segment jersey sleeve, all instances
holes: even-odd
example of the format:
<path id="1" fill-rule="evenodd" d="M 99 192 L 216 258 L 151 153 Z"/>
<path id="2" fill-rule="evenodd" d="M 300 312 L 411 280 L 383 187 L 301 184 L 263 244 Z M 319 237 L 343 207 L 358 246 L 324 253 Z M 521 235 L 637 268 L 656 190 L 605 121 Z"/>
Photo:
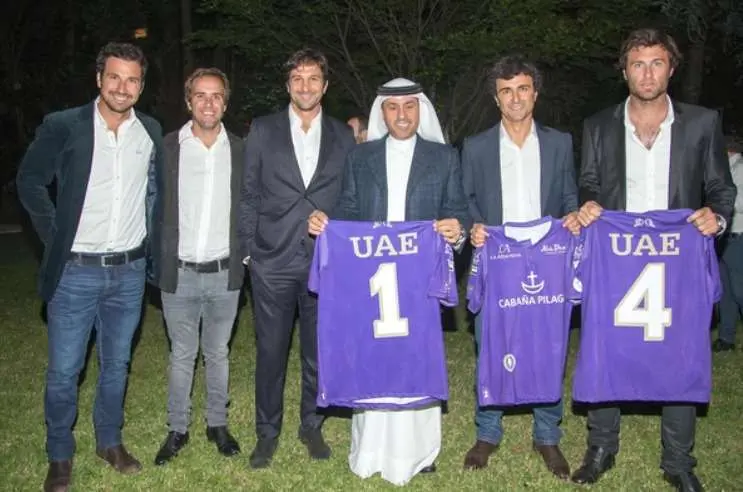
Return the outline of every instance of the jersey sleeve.
<path id="1" fill-rule="evenodd" d="M 308 290 L 320 294 L 321 282 L 321 276 L 322 272 L 327 266 L 329 254 L 328 249 L 329 249 L 328 242 L 333 231 L 332 220 L 326 227 L 325 231 L 317 237 L 315 244 L 314 252 L 309 274 L 308 285 Z"/>
<path id="2" fill-rule="evenodd" d="M 487 249 L 487 240 L 486 244 L 473 250 L 467 288 L 468 310 L 474 314 L 480 311 L 484 299 L 486 284 L 486 280 L 487 258 L 488 254 Z"/>
<path id="3" fill-rule="evenodd" d="M 439 299 L 441 304 L 451 307 L 458 305 L 458 297 L 453 250 L 436 232 L 436 266 L 429 284 L 428 295 Z"/>

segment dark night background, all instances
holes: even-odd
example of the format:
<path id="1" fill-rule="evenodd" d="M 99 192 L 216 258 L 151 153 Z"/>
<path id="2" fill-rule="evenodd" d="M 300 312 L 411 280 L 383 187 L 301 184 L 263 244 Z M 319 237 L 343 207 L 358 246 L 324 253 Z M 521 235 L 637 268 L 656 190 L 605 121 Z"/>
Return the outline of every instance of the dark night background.
<path id="1" fill-rule="evenodd" d="M 545 73 L 545 85 L 537 105 L 537 118 L 545 124 L 571 131 L 579 150 L 581 120 L 600 108 L 626 98 L 625 84 L 615 66 L 620 41 L 632 28 L 650 25 L 665 28 L 677 38 L 685 60 L 672 79 L 671 96 L 721 110 L 726 133 L 743 133 L 743 2 L 736 0 L 441 0 L 166 0 L 154 1 L 16 0 L 6 3 L 1 17 L 0 74 L 3 89 L 0 103 L 0 184 L 12 183 L 19 160 L 44 114 L 91 101 L 95 97 L 94 58 L 99 48 L 109 40 L 128 40 L 141 45 L 151 62 L 139 108 L 159 118 L 166 132 L 179 127 L 186 119 L 182 90 L 184 76 L 197 66 L 216 66 L 227 72 L 234 89 L 224 123 L 234 132 L 243 135 L 249 120 L 288 104 L 280 65 L 294 50 L 307 46 L 323 49 L 331 63 L 330 86 L 323 105 L 330 114 L 343 119 L 369 110 L 376 86 L 397 75 L 419 80 L 435 104 L 450 141 L 455 142 L 496 122 L 497 114 L 484 86 L 484 68 L 500 55 L 521 51 L 536 60 Z M 135 39 L 136 29 L 146 27 L 147 37 Z"/>

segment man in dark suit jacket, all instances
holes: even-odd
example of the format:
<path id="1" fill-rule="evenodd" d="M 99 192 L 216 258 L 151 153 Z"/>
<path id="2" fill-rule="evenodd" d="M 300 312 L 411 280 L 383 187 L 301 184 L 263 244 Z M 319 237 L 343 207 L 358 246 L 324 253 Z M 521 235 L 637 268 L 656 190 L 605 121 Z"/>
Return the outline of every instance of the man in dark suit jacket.
<path id="1" fill-rule="evenodd" d="M 466 202 L 462 191 L 460 165 L 456 150 L 446 144 L 432 103 L 423 93 L 420 85 L 406 79 L 397 78 L 380 87 L 369 117 L 368 142 L 358 146 L 348 155 L 340 198 L 330 216 L 337 219 L 361 221 L 404 221 L 431 220 L 437 231 L 458 250 L 463 246 L 469 221 Z M 353 416 L 351 446 L 349 462 L 352 471 L 364 479 L 378 472 L 383 478 L 397 485 L 405 485 L 416 473 L 430 473 L 436 470 L 434 462 L 441 448 L 441 405 L 437 402 L 416 409 L 391 411 L 377 410 L 356 411 Z M 310 216 L 309 232 L 314 235 L 322 233 L 328 220 L 326 213 L 320 209 Z M 388 403 L 393 395 L 382 395 Z"/>
<path id="2" fill-rule="evenodd" d="M 168 384 L 168 434 L 155 458 L 155 465 L 163 465 L 172 459 L 188 443 L 193 376 L 200 338 L 205 365 L 207 439 L 214 441 L 221 455 L 232 456 L 240 452 L 239 445 L 227 428 L 228 384 L 229 377 L 228 344 L 233 330 L 244 273 L 238 242 L 237 227 L 244 152 L 242 140 L 227 131 L 222 122 L 230 94 L 229 80 L 221 70 L 214 68 L 198 68 L 186 79 L 184 91 L 187 106 L 193 117 L 181 129 L 170 133 L 164 139 L 163 233 L 161 237 L 161 273 L 158 286 L 161 290 L 163 311 L 171 344 Z"/>
<path id="3" fill-rule="evenodd" d="M 92 328 L 96 328 L 96 346 L 101 363 L 94 412 L 97 454 L 122 473 L 136 473 L 142 466 L 122 445 L 123 406 L 131 349 L 131 340 L 140 320 L 147 262 L 151 281 L 157 279 L 157 239 L 162 136 L 160 125 L 153 119 L 132 109 L 142 92 L 147 64 L 142 51 L 131 44 L 109 43 L 99 53 L 96 61 L 97 79 L 100 95 L 93 103 L 48 115 L 40 127 L 21 164 L 17 179 L 19 195 L 45 248 L 39 276 L 39 288 L 42 299 L 47 302 L 49 357 L 46 379 L 45 410 L 49 467 L 44 490 L 63 491 L 69 487 L 75 443 L 72 431 L 77 412 L 77 386 Z M 56 179 L 56 202 L 52 201 L 47 188 Z"/>
<path id="4" fill-rule="evenodd" d="M 619 65 L 628 84 L 630 96 L 625 102 L 600 112 L 584 121 L 582 164 L 579 183 L 582 206 L 579 215 L 580 224 L 588 226 L 599 217 L 603 208 L 633 212 L 683 208 L 696 210 L 689 218 L 704 235 L 720 234 L 730 218 L 736 193 L 727 162 L 719 115 L 714 111 L 673 101 L 667 95 L 668 82 L 680 59 L 679 50 L 671 37 L 655 29 L 640 29 L 631 33 L 622 46 Z M 699 491 L 703 488 L 692 471 L 696 461 L 690 454 L 694 444 L 696 406 L 681 403 L 663 406 L 661 429 L 663 450 L 661 464 L 666 480 L 682 491 Z M 620 410 L 613 406 L 595 407 L 588 412 L 588 446 L 582 466 L 571 478 L 578 483 L 592 483 L 613 466 L 619 443 Z"/>
<path id="5" fill-rule="evenodd" d="M 291 101 L 288 109 L 254 120 L 246 142 L 244 175 L 240 208 L 239 231 L 241 252 L 249 269 L 254 306 L 257 352 L 255 380 L 257 445 L 250 458 L 251 467 L 258 468 L 268 466 L 276 448 L 282 424 L 284 382 L 295 311 L 299 309 L 302 386 L 299 437 L 314 459 L 328 459 L 330 451 L 321 434 L 322 417 L 316 412 L 317 366 L 316 341 L 317 299 L 306 290 L 315 241 L 307 234 L 306 222 L 312 210 L 332 208 L 339 194 L 341 172 L 346 154 L 355 144 L 350 128 L 343 123 L 324 114 L 321 108 L 321 99 L 327 89 L 327 60 L 322 53 L 307 48 L 296 53 L 285 64 L 287 90 Z"/>
<path id="6" fill-rule="evenodd" d="M 465 140 L 462 149 L 462 158 L 464 189 L 474 223 L 472 234 L 473 245 L 478 247 L 485 243 L 485 225 L 500 225 L 506 222 L 527 222 L 544 216 L 565 217 L 564 225 L 576 233 L 580 232 L 576 216 L 577 192 L 571 135 L 540 125 L 533 120 L 533 111 L 541 84 L 541 74 L 535 65 L 519 56 L 508 56 L 499 60 L 490 71 L 488 85 L 502 114 L 502 121 L 492 128 Z M 540 454 L 551 473 L 566 480 L 570 473 L 569 466 L 558 446 L 562 433 L 559 427 L 563 413 L 563 405 L 561 400 L 554 404 L 534 406 L 534 447 Z M 476 412 L 477 440 L 465 457 L 464 468 L 477 469 L 485 467 L 491 454 L 496 451 L 502 437 L 502 409 L 477 406 Z M 481 325 L 479 315 L 476 319 L 476 342 L 479 347 Z"/>

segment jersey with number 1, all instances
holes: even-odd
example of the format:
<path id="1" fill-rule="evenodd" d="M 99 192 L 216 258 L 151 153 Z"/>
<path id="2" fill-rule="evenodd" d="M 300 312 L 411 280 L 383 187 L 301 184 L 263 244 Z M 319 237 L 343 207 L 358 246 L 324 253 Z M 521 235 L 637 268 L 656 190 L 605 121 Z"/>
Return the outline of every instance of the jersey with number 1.
<path id="1" fill-rule="evenodd" d="M 579 296 L 574 284 L 574 254 L 579 241 L 559 221 L 549 216 L 527 223 L 517 223 L 487 228 L 488 234 L 485 244 L 474 252 L 467 293 L 469 311 L 479 312 L 480 333 L 477 391 L 479 405 L 514 405 L 555 402 L 561 399 L 570 319 L 573 303 Z"/>
<path id="2" fill-rule="evenodd" d="M 434 229 L 432 221 L 417 221 L 394 223 L 331 221 L 317 239 L 308 288 L 318 294 L 318 406 L 334 405 L 361 408 L 409 408 L 449 398 L 439 303 L 455 306 L 458 300 L 452 249 Z"/>
<path id="3" fill-rule="evenodd" d="M 587 229 L 578 273 L 583 285 L 582 331 L 574 378 L 573 396 L 575 400 L 589 402 L 618 401 L 709 402 L 711 390 L 710 324 L 713 305 L 720 297 L 719 275 L 713 238 L 701 235 L 694 225 L 687 222 L 691 209 L 638 213 L 604 211 L 599 219 Z"/>

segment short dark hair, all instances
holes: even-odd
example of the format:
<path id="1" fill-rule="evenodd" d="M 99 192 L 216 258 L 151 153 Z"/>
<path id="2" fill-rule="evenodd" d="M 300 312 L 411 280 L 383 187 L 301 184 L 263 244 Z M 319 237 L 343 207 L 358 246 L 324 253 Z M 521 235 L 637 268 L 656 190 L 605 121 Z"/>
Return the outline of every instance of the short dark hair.
<path id="1" fill-rule="evenodd" d="M 100 50 L 96 58 L 96 74 L 102 74 L 105 68 L 107 59 L 112 57 L 130 61 L 134 61 L 138 62 L 142 70 L 142 77 L 144 80 L 148 66 L 147 60 L 142 50 L 137 46 L 130 43 L 113 42 L 109 42 Z"/>
<path id="2" fill-rule="evenodd" d="M 509 80 L 521 74 L 529 76 L 532 78 L 535 90 L 537 92 L 541 91 L 542 83 L 542 74 L 535 64 L 522 55 L 508 55 L 498 59 L 495 63 L 489 70 L 487 76 L 487 84 L 489 92 L 493 95 L 496 95 L 497 79 Z"/>
<path id="3" fill-rule="evenodd" d="M 305 48 L 296 52 L 285 62 L 283 66 L 287 83 L 289 81 L 290 73 L 295 69 L 303 65 L 318 65 L 322 72 L 324 81 L 328 79 L 328 62 L 326 56 L 321 51 L 310 48 Z"/>
<path id="4" fill-rule="evenodd" d="M 224 102 L 225 106 L 229 102 L 230 92 L 230 88 L 229 81 L 225 73 L 218 69 L 213 67 L 209 68 L 198 68 L 188 76 L 184 84 L 184 95 L 186 102 L 190 102 L 192 95 L 194 83 L 200 78 L 207 76 L 218 78 L 222 81 L 224 88 Z"/>
<path id="5" fill-rule="evenodd" d="M 635 49 L 643 47 L 661 46 L 669 53 L 670 63 L 671 67 L 675 69 L 682 61 L 682 55 L 673 37 L 658 29 L 654 28 L 640 28 L 631 32 L 621 45 L 619 56 L 618 68 L 625 70 L 629 52 Z"/>
<path id="6" fill-rule="evenodd" d="M 359 124 L 359 131 L 363 131 L 368 129 L 368 119 L 367 117 L 362 115 L 357 115 L 359 116 L 352 116 L 349 120 L 355 119 L 358 120 Z"/>

